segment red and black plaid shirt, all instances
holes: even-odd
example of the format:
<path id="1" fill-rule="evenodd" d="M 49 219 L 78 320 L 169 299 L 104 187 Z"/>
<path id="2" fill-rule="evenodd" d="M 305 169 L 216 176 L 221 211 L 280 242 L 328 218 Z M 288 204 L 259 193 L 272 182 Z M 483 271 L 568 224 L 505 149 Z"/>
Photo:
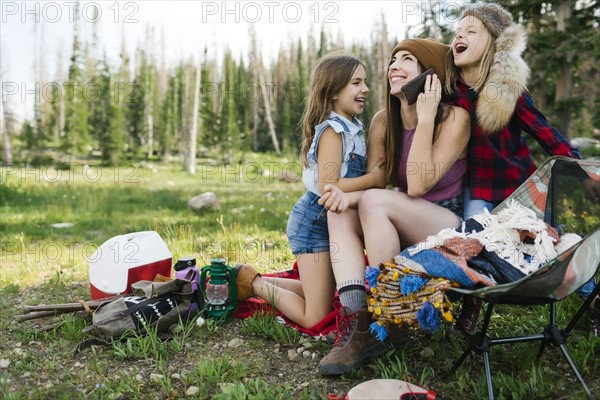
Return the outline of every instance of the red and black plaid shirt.
<path id="1" fill-rule="evenodd" d="M 508 124 L 500 131 L 491 135 L 486 135 L 477 123 L 476 113 L 477 93 L 465 84 L 460 78 L 456 82 L 457 90 L 450 96 L 449 102 L 465 109 L 470 113 L 471 121 L 471 137 L 469 146 L 468 165 L 468 170 L 465 176 L 465 183 L 470 189 L 470 195 L 472 199 L 480 199 L 492 202 L 498 202 L 503 200 L 511 194 L 534 172 L 536 168 L 522 131 L 529 133 L 542 147 L 550 155 L 559 155 L 581 159 L 579 153 L 557 129 L 549 124 L 545 117 L 535 106 L 532 97 L 524 91 L 518 100 L 512 117 Z"/>

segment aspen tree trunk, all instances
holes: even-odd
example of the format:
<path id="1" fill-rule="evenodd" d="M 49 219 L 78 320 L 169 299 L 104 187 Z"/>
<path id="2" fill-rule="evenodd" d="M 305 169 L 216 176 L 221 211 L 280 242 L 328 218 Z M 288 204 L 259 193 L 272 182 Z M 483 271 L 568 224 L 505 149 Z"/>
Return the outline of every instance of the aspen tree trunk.
<path id="1" fill-rule="evenodd" d="M 147 60 L 147 80 L 145 83 L 146 87 L 145 112 L 147 131 L 147 157 L 152 158 L 154 147 L 154 86 L 155 78 L 153 72 L 154 71 L 155 59 L 153 51 L 154 39 L 154 29 L 147 27 L 145 45 L 148 52 Z"/>
<path id="2" fill-rule="evenodd" d="M 256 55 L 259 50 L 257 49 L 256 34 L 252 26 L 250 28 L 250 36 L 251 40 L 249 58 L 250 64 L 250 68 L 252 72 L 252 79 L 254 84 L 259 84 L 258 60 Z M 256 101 L 251 101 L 251 123 L 252 151 L 257 152 L 259 147 L 258 136 L 259 113 L 258 112 L 258 97 L 255 96 Z M 258 96 L 258 90 L 256 94 Z"/>
<path id="3" fill-rule="evenodd" d="M 268 125 L 271 138 L 276 154 L 280 155 L 280 149 L 271 113 L 271 104 L 270 97 L 265 84 L 264 73 L 262 63 L 263 62 L 259 60 L 258 51 L 259 53 L 255 30 L 251 26 L 250 30 L 251 42 L 251 56 L 254 61 L 254 67 L 256 71 L 258 80 L 258 84 L 260 87 L 265 109 L 265 116 Z M 254 117 L 254 112 L 258 112 L 253 110 L 253 119 Z"/>
<path id="4" fill-rule="evenodd" d="M 5 165 L 12 165 L 12 151 L 11 140 L 12 124 L 10 112 L 4 102 L 0 102 L 0 112 L 3 117 L 2 142 L 3 146 L 4 162 Z"/>
<path id="5" fill-rule="evenodd" d="M 172 114 L 172 118 L 171 118 L 173 126 L 172 130 L 174 135 L 174 139 L 176 143 L 179 143 L 181 123 L 178 119 L 178 113 L 179 91 L 179 87 L 180 83 L 177 76 L 177 73 L 174 74 L 173 85 L 174 89 L 173 91 Z"/>
<path id="6" fill-rule="evenodd" d="M 270 97 L 265 84 L 263 71 L 261 63 L 258 67 L 259 77 L 259 83 L 262 92 L 262 96 L 264 100 L 265 110 L 265 115 L 269 129 L 269 131 L 273 144 L 276 154 L 280 156 L 280 150 L 278 140 L 276 134 L 274 125 L 271 114 L 271 106 Z"/>
<path id="7" fill-rule="evenodd" d="M 36 139 L 36 143 L 33 148 L 27 149 L 30 153 L 30 159 L 40 155 L 41 150 L 39 146 L 42 142 L 41 138 L 42 132 L 41 102 L 42 100 L 41 96 L 42 78 L 42 61 L 43 31 L 42 33 L 43 23 L 36 23 L 34 29 L 35 46 L 34 55 L 35 56 L 34 63 L 34 68 L 36 91 L 34 103 L 34 116 L 33 127 Z M 39 12 L 36 18 L 39 18 Z"/>
<path id="8" fill-rule="evenodd" d="M 162 105 L 167 101 L 168 80 L 166 62 L 166 48 L 165 39 L 166 37 L 164 27 L 161 28 L 160 50 L 160 68 L 158 74 L 158 104 Z M 163 150 L 163 159 L 166 160 L 170 152 L 169 144 L 171 143 L 168 137 L 170 133 L 169 126 L 170 128 L 170 122 L 167 116 L 166 124 L 162 128 L 164 131 L 163 139 L 164 137 Z"/>
<path id="9" fill-rule="evenodd" d="M 0 114 L 2 121 L 1 138 L 3 149 L 3 161 L 5 165 L 12 165 L 12 159 L 11 134 L 12 132 L 13 124 L 9 102 L 10 100 L 0 102 Z M 0 81 L 4 82 L 7 76 L 8 65 L 1 65 L 0 66 Z M 5 56 L 3 62 L 8 64 L 8 57 Z"/>
<path id="10" fill-rule="evenodd" d="M 188 66 L 182 63 L 182 88 L 183 88 L 181 96 L 181 119 L 179 143 L 182 164 L 185 169 L 185 162 L 189 149 L 186 147 L 191 128 L 190 123 L 190 92 L 191 80 Z"/>
<path id="11" fill-rule="evenodd" d="M 198 129 L 200 92 L 201 76 L 201 64 L 199 61 L 196 70 L 196 71 L 192 117 L 192 127 L 189 136 L 187 150 L 188 148 L 185 166 L 188 173 L 195 174 L 196 152 L 197 133 Z"/>

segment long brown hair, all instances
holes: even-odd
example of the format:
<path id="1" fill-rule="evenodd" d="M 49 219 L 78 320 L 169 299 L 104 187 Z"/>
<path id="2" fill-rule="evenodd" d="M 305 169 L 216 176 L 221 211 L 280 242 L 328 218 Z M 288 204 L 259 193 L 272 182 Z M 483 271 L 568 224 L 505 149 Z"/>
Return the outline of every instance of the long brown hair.
<path id="1" fill-rule="evenodd" d="M 306 104 L 301 121 L 302 133 L 301 161 L 304 167 L 308 167 L 307 155 L 312 143 L 315 132 L 315 127 L 327 119 L 333 110 L 333 97 L 343 89 L 350 81 L 357 67 L 361 65 L 366 69 L 363 61 L 353 55 L 336 52 L 324 56 L 320 58 L 313 64 L 309 83 L 309 92 Z"/>
<path id="2" fill-rule="evenodd" d="M 388 79 L 386 78 L 387 82 L 386 115 L 387 123 L 385 137 L 385 153 L 387 182 L 395 186 L 399 186 L 399 164 L 403 149 L 403 142 L 402 137 L 404 128 L 401 117 L 401 103 L 399 99 L 390 93 L 391 87 Z M 440 124 L 448 117 L 449 113 L 450 107 L 443 107 L 440 101 L 434 121 L 434 130 L 433 143 L 438 137 Z M 420 73 L 424 71 L 423 65 L 419 61 L 418 65 Z"/>

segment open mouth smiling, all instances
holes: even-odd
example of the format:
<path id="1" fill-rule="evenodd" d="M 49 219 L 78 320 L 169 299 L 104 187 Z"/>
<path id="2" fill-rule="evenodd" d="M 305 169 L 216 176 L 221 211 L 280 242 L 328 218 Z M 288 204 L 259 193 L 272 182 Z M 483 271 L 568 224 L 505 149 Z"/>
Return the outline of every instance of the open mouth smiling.
<path id="1" fill-rule="evenodd" d="M 457 54 L 459 54 L 465 51 L 468 47 L 466 44 L 462 43 L 457 43 L 455 46 L 455 50 Z"/>

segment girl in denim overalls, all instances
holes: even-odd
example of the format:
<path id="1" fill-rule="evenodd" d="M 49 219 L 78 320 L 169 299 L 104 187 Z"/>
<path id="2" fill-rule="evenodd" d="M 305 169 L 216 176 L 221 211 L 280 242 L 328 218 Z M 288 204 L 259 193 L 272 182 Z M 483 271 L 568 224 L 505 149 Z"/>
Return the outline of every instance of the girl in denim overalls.
<path id="1" fill-rule="evenodd" d="M 347 192 L 363 190 L 384 184 L 385 176 L 382 160 L 366 171 L 366 148 L 363 124 L 355 117 L 363 112 L 368 91 L 364 63 L 354 56 L 342 54 L 331 54 L 323 57 L 315 62 L 310 79 L 309 92 L 302 122 L 303 138 L 301 157 L 306 192 L 293 207 L 287 224 L 287 234 L 291 249 L 298 263 L 300 281 L 272 278 L 262 278 L 249 266 L 239 266 L 237 283 L 244 296 L 255 295 L 270 301 L 278 311 L 304 328 L 312 327 L 324 318 L 333 308 L 335 280 L 331 269 L 329 236 L 327 222 L 327 210 L 318 203 L 326 184 L 334 185 Z"/>

